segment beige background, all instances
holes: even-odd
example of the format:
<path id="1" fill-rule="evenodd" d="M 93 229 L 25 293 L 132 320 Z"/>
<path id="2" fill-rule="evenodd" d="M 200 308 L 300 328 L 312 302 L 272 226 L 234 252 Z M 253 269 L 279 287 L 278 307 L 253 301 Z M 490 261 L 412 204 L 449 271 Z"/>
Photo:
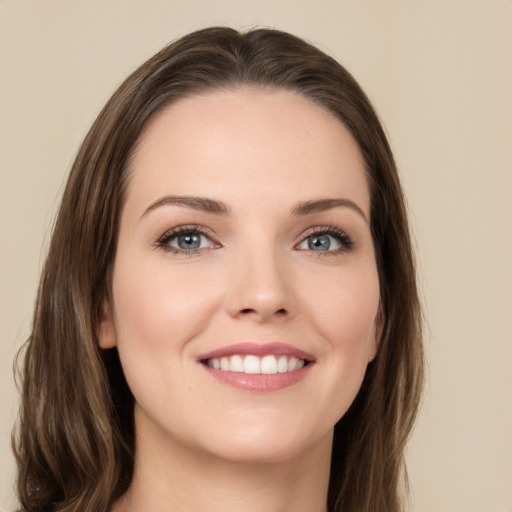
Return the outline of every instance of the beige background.
<path id="1" fill-rule="evenodd" d="M 64 179 L 78 145 L 103 103 L 127 74 L 168 41 L 193 29 L 213 24 L 230 24 L 241 29 L 266 24 L 291 31 L 325 48 L 352 71 L 373 100 L 384 121 L 398 160 L 409 201 L 420 261 L 420 274 L 428 324 L 429 379 L 422 412 L 408 453 L 414 512 L 512 512 L 512 336 L 512 226 L 512 0 L 286 0 L 91 1 L 83 0 L 0 0 L 1 129 L 0 142 L 1 303 L 0 308 L 0 510 L 12 510 L 14 469 L 9 444 L 10 431 L 16 415 L 16 395 L 11 366 L 14 353 L 28 334 L 35 290 L 52 219 Z"/>

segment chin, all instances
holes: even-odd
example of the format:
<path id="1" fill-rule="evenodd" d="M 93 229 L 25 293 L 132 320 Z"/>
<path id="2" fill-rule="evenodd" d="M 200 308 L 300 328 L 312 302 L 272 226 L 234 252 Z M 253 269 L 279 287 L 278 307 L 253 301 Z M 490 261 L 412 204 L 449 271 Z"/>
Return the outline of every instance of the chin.
<path id="1" fill-rule="evenodd" d="M 305 455 L 313 448 L 325 444 L 330 453 L 333 432 L 333 428 L 321 435 L 303 432 L 283 427 L 277 428 L 271 428 L 267 425 L 242 428 L 238 430 L 232 430 L 226 435 L 220 436 L 216 439 L 211 437 L 207 447 L 210 454 L 234 463 L 249 464 L 266 464 L 281 463 L 293 460 Z"/>

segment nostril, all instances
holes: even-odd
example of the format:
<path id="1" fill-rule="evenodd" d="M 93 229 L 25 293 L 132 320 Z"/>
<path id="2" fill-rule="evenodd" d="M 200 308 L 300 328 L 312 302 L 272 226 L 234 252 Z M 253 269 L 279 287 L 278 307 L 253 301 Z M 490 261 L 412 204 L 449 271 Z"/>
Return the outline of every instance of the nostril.
<path id="1" fill-rule="evenodd" d="M 240 314 L 246 315 L 251 314 L 257 314 L 258 310 L 253 308 L 245 308 L 240 310 Z M 274 315 L 283 316 L 287 314 L 287 310 L 284 308 L 280 308 L 274 312 Z"/>

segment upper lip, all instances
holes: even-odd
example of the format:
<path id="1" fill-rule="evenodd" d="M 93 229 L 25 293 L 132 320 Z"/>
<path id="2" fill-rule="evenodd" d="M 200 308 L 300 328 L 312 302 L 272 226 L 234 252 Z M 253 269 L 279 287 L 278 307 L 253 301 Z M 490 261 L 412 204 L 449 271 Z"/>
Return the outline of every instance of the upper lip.
<path id="1" fill-rule="evenodd" d="M 268 355 L 284 355 L 301 359 L 311 362 L 316 358 L 311 354 L 286 343 L 276 342 L 267 343 L 245 342 L 243 343 L 237 343 L 225 346 L 200 355 L 198 358 L 199 361 L 203 361 L 216 358 L 229 357 L 235 355 L 253 355 L 261 357 Z"/>

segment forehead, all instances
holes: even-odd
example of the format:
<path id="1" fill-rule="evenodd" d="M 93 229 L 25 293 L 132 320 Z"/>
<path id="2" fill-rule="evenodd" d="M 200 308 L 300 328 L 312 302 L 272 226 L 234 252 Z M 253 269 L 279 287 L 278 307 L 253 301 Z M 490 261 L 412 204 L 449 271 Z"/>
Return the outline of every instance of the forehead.
<path id="1" fill-rule="evenodd" d="M 297 201 L 336 194 L 349 195 L 358 200 L 365 213 L 369 213 L 369 196 L 365 169 L 359 147 L 346 127 L 330 112 L 302 95 L 284 90 L 271 91 L 258 89 L 242 88 L 235 90 L 225 90 L 187 97 L 167 107 L 152 119 L 140 137 L 131 160 L 127 202 L 137 199 L 148 202 L 155 199 L 155 195 L 167 193 L 223 196 L 227 188 L 237 191 L 239 197 L 252 197 L 265 191 L 270 201 L 272 197 Z"/>

